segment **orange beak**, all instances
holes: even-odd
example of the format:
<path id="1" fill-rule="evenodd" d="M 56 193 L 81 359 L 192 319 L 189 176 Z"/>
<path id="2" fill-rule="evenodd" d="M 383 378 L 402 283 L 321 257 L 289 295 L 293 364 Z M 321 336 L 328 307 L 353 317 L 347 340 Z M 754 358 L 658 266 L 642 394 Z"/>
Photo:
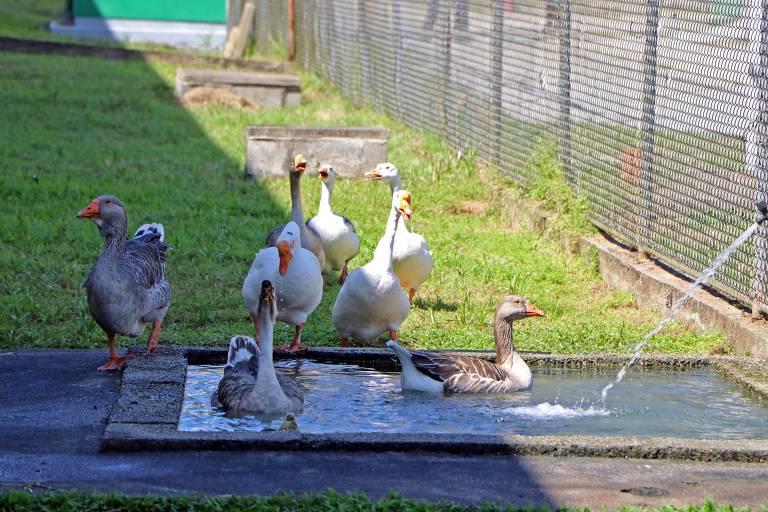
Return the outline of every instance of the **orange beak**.
<path id="1" fill-rule="evenodd" d="M 279 273 L 281 276 L 285 276 L 288 270 L 288 266 L 292 258 L 292 254 L 291 249 L 289 242 L 283 240 L 277 244 L 277 246 L 279 257 Z"/>
<path id="2" fill-rule="evenodd" d="M 307 162 L 303 155 L 297 155 L 294 160 L 294 166 L 297 171 L 301 172 L 305 171 L 307 163 Z"/>
<path id="3" fill-rule="evenodd" d="M 402 198 L 400 204 L 400 210 L 402 214 L 406 220 L 410 220 L 412 215 L 411 201 L 411 197 L 410 193 L 405 193 Z"/>
<path id="4" fill-rule="evenodd" d="M 93 219 L 98 218 L 100 214 L 100 210 L 98 200 L 94 199 L 93 201 L 84 208 L 77 213 L 77 218 L 82 218 Z"/>
<path id="5" fill-rule="evenodd" d="M 526 307 L 526 317 L 537 316 L 541 316 L 541 317 L 545 316 L 544 312 L 543 312 L 530 303 L 528 303 Z"/>
<path id="6" fill-rule="evenodd" d="M 364 179 L 370 181 L 375 181 L 380 180 L 383 178 L 382 177 L 376 169 L 374 169 L 369 171 L 364 174 Z"/>

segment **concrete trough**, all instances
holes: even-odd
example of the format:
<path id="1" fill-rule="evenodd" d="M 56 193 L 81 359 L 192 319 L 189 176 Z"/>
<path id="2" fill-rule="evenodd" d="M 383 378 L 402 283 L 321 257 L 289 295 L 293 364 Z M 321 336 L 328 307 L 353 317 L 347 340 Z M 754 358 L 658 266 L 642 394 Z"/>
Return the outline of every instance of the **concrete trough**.
<path id="1" fill-rule="evenodd" d="M 331 163 L 339 175 L 345 178 L 361 178 L 365 172 L 373 168 L 376 164 L 387 161 L 387 145 L 389 137 L 389 130 L 380 126 L 358 127 L 331 127 L 258 125 L 248 127 L 246 133 L 246 157 L 245 176 L 262 178 L 286 176 L 292 164 L 294 155 L 300 153 L 306 157 L 311 166 L 321 163 Z"/>
<path id="2" fill-rule="evenodd" d="M 176 74 L 175 92 L 178 98 L 182 98 L 186 93 L 195 88 L 204 86 L 208 87 L 225 89 L 247 100 L 256 105 L 266 107 L 275 107 L 294 106 L 299 104 L 301 99 L 301 86 L 299 78 L 294 75 L 278 73 L 220 70 L 204 70 L 179 68 Z"/>
<path id="3" fill-rule="evenodd" d="M 155 355 L 137 357 L 126 366 L 119 399 L 108 420 L 101 442 L 101 451 L 231 450 L 289 450 L 386 452 L 391 451 L 420 451 L 462 454 L 543 455 L 712 461 L 768 462 L 768 439 L 714 440 L 652 437 L 567 435 L 509 435 L 401 433 L 346 433 L 318 434 L 295 432 L 198 432 L 178 430 L 178 421 L 184 397 L 187 364 L 222 364 L 226 358 L 226 349 L 220 348 L 161 347 Z M 639 367 L 664 367 L 678 369 L 708 367 L 727 379 L 746 388 L 761 398 L 768 397 L 768 362 L 740 357 L 712 356 L 643 356 L 634 363 Z M 356 364 L 382 370 L 396 370 L 399 366 L 388 351 L 377 349 L 350 349 L 314 348 L 300 355 L 319 361 Z M 627 362 L 628 357 L 613 355 L 558 355 L 525 353 L 524 357 L 530 366 L 578 368 L 617 367 Z M 495 353 L 488 351 L 450 351 L 492 359 Z M 275 352 L 276 358 L 297 357 L 293 353 Z"/>

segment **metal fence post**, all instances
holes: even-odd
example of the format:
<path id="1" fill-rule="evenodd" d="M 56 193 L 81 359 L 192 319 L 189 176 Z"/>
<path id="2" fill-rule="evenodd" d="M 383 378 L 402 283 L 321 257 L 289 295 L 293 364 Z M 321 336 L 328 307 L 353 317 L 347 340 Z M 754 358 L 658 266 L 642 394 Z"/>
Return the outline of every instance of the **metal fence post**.
<path id="1" fill-rule="evenodd" d="M 643 107 L 642 124 L 643 140 L 641 174 L 641 188 L 643 192 L 643 212 L 644 220 L 639 234 L 638 249 L 646 250 L 649 246 L 653 209 L 653 170 L 655 146 L 654 142 L 656 98 L 657 56 L 657 38 L 659 18 L 659 0 L 647 0 L 646 9 L 646 37 L 644 53 L 644 66 Z"/>
<path id="2" fill-rule="evenodd" d="M 403 71 L 403 38 L 402 23 L 399 0 L 391 0 L 391 12 L 393 24 L 393 41 L 395 46 L 394 50 L 395 56 L 395 83 L 396 99 L 394 106 L 398 117 L 402 119 L 402 101 L 403 93 L 402 89 Z"/>
<path id="3" fill-rule="evenodd" d="M 295 0 L 288 0 L 288 7 L 288 60 L 294 63 L 296 56 L 296 34 L 295 11 Z"/>
<path id="4" fill-rule="evenodd" d="M 491 139 L 492 143 L 490 160 L 499 164 L 501 163 L 502 110 L 503 60 L 504 5 L 502 0 L 493 0 L 492 7 L 491 48 L 491 95 L 490 99 L 491 107 L 491 126 L 493 131 Z"/>
<path id="5" fill-rule="evenodd" d="M 572 174 L 571 153 L 571 4 L 570 0 L 560 0 L 560 39 L 559 43 L 560 63 L 559 67 L 560 75 L 559 91 L 560 99 L 560 122 L 559 131 L 560 159 L 565 175 L 570 178 Z M 576 194 L 580 195 L 580 171 L 578 170 L 574 178 Z"/>
<path id="6" fill-rule="evenodd" d="M 761 15 L 751 20 L 748 54 L 754 59 L 750 71 L 754 81 L 753 85 L 756 90 L 755 115 L 747 135 L 745 148 L 748 173 L 756 178 L 755 201 L 768 200 L 768 0 L 751 0 L 752 13 Z M 753 301 L 752 306 L 752 318 L 760 318 L 762 313 L 768 311 L 766 296 L 768 285 L 768 228 L 761 224 L 755 235 L 755 253 L 753 262 L 754 276 L 752 286 Z"/>
<path id="7" fill-rule="evenodd" d="M 369 104 L 371 103 L 370 52 L 368 25 L 366 13 L 366 0 L 357 0 L 357 38 L 358 52 L 360 64 L 360 86 L 359 97 L 364 103 Z"/>

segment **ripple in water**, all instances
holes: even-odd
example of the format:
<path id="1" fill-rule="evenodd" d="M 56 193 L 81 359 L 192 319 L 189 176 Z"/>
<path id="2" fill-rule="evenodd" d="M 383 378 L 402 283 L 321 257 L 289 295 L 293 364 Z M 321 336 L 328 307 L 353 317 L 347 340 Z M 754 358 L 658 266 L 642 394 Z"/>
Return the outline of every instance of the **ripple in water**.
<path id="1" fill-rule="evenodd" d="M 603 407 L 597 407 L 593 405 L 586 407 L 581 406 L 569 407 L 558 404 L 553 404 L 546 402 L 535 405 L 507 408 L 500 411 L 504 414 L 515 416 L 530 418 L 536 420 L 554 420 L 566 418 L 588 417 L 599 416 L 608 416 L 612 412 Z"/>

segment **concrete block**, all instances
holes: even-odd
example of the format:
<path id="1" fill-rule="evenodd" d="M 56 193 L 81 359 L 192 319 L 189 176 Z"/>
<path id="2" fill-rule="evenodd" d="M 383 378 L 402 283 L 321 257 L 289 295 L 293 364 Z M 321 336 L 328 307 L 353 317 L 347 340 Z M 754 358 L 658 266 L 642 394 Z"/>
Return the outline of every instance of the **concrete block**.
<path id="1" fill-rule="evenodd" d="M 301 96 L 301 87 L 300 80 L 294 75 L 287 74 L 220 70 L 200 70 L 179 68 L 176 74 L 175 91 L 178 98 L 182 98 L 186 93 L 194 88 L 203 86 L 226 89 L 246 99 L 256 105 L 267 107 L 277 107 L 299 105 Z"/>
<path id="2" fill-rule="evenodd" d="M 296 154 L 300 153 L 304 155 L 312 167 L 320 163 L 332 163 L 338 174 L 345 178 L 360 178 L 367 171 L 373 168 L 379 163 L 387 161 L 387 145 L 390 131 L 383 127 L 319 127 L 297 126 L 263 126 L 248 126 L 246 133 L 246 175 L 253 177 L 277 177 L 286 176 Z"/>

